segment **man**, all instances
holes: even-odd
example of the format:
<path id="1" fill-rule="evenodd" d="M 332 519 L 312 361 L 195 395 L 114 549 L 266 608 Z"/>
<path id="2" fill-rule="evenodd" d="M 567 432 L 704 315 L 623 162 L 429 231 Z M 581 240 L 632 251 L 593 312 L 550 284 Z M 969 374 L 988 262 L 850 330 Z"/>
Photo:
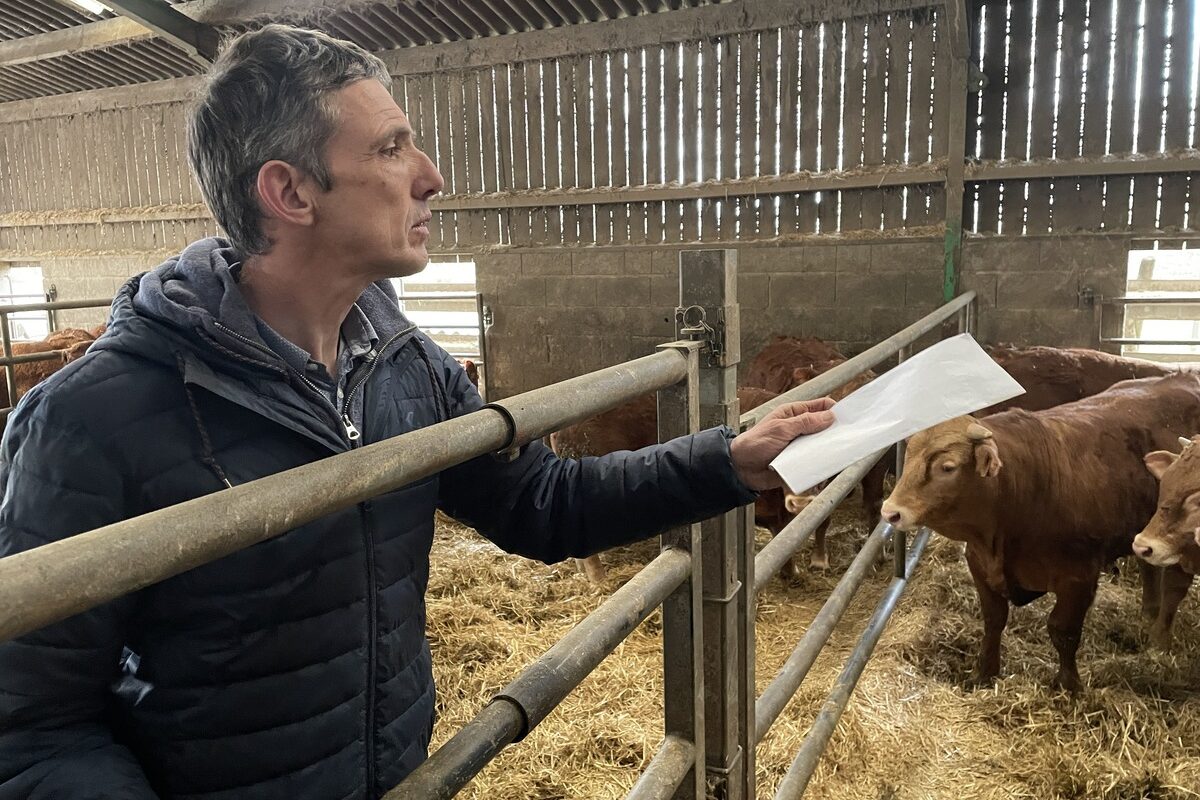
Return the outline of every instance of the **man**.
<path id="1" fill-rule="evenodd" d="M 427 264 L 428 201 L 444 184 L 433 163 L 416 147 L 406 115 L 393 102 L 384 65 L 358 47 L 315 32 L 270 25 L 234 40 L 214 65 L 189 122 L 189 158 L 209 206 L 229 238 L 198 241 L 165 264 L 126 283 L 113 302 L 109 331 L 86 355 L 28 394 L 9 422 L 0 460 L 0 555 L 11 554 L 474 411 L 483 404 L 459 366 L 403 317 L 387 279 L 419 272 Z M 485 456 L 0 646 L 0 797 L 130 800 L 160 796 L 212 800 L 377 798 L 425 758 L 435 707 L 423 601 L 436 506 L 474 527 L 507 550 L 547 561 L 586 555 L 751 501 L 754 491 L 775 485 L 766 463 L 791 439 L 831 424 L 828 402 L 792 406 L 741 438 L 719 428 L 646 450 L 578 462 L 557 460 L 542 444 L 530 444 L 510 463 Z"/>

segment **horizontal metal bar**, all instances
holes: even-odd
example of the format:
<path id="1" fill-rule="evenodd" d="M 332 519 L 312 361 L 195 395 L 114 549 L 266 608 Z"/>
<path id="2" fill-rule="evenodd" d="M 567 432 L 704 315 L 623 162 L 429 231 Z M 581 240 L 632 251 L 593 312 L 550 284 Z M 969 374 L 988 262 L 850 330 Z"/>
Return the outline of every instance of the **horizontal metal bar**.
<path id="1" fill-rule="evenodd" d="M 874 570 L 885 543 L 892 534 L 891 526 L 881 522 L 873 531 L 810 624 L 794 650 L 755 704 L 756 728 L 756 741 L 761 741 L 803 682 L 838 623 L 870 572 Z"/>
<path id="2" fill-rule="evenodd" d="M 16 355 L 9 357 L 0 357 L 0 367 L 17 364 L 44 361 L 57 360 L 62 361 L 68 351 L 64 350 L 48 350 L 31 353 Z"/>
<path id="3" fill-rule="evenodd" d="M 626 796 L 628 800 L 671 800 L 680 784 L 694 766 L 695 750 L 693 743 L 677 736 L 667 735 L 645 771 Z"/>
<path id="4" fill-rule="evenodd" d="M 761 549 L 755 558 L 755 593 L 761 592 L 787 561 L 812 535 L 845 497 L 849 495 L 887 450 L 882 450 L 846 468 L 793 519 Z"/>
<path id="5" fill-rule="evenodd" d="M 402 783 L 384 795 L 383 800 L 399 800 L 406 798 L 429 800 L 451 797 L 494 758 L 496 754 L 515 739 L 524 725 L 524 718 L 521 710 L 507 700 L 495 699 L 472 720 L 465 725 L 428 760 L 419 767 Z M 435 759 L 447 765 L 445 770 L 438 770 L 431 779 L 425 777 Z"/>
<path id="6" fill-rule="evenodd" d="M 940 326 L 974 301 L 976 294 L 973 290 L 960 295 L 916 322 L 858 355 L 803 384 L 741 415 L 740 421 L 743 426 L 753 425 L 780 406 L 790 402 L 815 399 L 827 395 L 865 372 L 895 356 L 899 351 Z"/>
<path id="7" fill-rule="evenodd" d="M 1139 305 L 1164 304 L 1170 305 L 1175 304 L 1183 305 L 1200 303 L 1200 294 L 1182 294 L 1167 296 L 1120 296 L 1103 298 L 1103 303 L 1108 304 Z"/>
<path id="8" fill-rule="evenodd" d="M 510 398 L 492 407 L 342 454 L 0 559 L 0 641 L 8 640 L 283 533 L 309 521 L 404 486 L 475 457 L 529 441 L 680 380 L 687 361 L 674 351 L 665 351 Z"/>
<path id="9" fill-rule="evenodd" d="M 1124 345 L 1139 345 L 1162 346 L 1166 345 L 1175 346 L 1200 346 L 1200 340 L 1188 339 L 1149 339 L 1139 338 L 1117 337 L 1111 338 L 1101 337 L 1100 341 L 1104 343 Z"/>
<path id="10" fill-rule="evenodd" d="M 682 184 L 656 184 L 619 188 L 613 187 L 558 189 L 533 189 L 483 194 L 459 194 L 432 198 L 428 204 L 434 211 L 495 209 L 500 208 L 577 206 L 635 202 L 655 202 L 758 195 L 874 188 L 943 183 L 945 179 L 944 164 L 939 161 L 918 165 L 903 165 L 715 180 Z"/>
<path id="11" fill-rule="evenodd" d="M 1102 156 L 1040 161 L 1019 161 L 997 160 L 970 162 L 965 166 L 965 176 L 968 181 L 1023 180 L 1066 177 L 1112 176 L 1200 171 L 1200 150 L 1185 150 L 1174 153 L 1146 155 L 1134 153 L 1112 154 Z"/>
<path id="12" fill-rule="evenodd" d="M 399 294 L 398 299 L 402 301 L 458 300 L 473 300 L 477 299 L 477 294 L 473 293 L 440 293 L 433 292 L 425 293 Z M 452 262 L 438 262 L 441 263 L 454 263 Z"/>
<path id="13" fill-rule="evenodd" d="M 478 324 L 474 325 L 435 324 L 430 324 L 422 327 L 422 330 L 426 332 L 433 331 L 445 331 L 468 330 L 477 331 L 481 328 Z"/>
<path id="14" fill-rule="evenodd" d="M 691 569 L 691 556 L 686 550 L 671 548 L 665 550 L 569 632 L 498 694 L 492 704 L 503 703 L 517 710 L 521 722 L 515 732 L 506 720 L 500 737 L 494 735 L 500 725 L 492 724 L 465 727 L 445 746 L 435 753 L 385 796 L 385 800 L 441 800 L 452 797 L 497 754 L 508 744 L 521 739 L 547 716 L 619 644 L 686 579 Z"/>
<path id="15" fill-rule="evenodd" d="M 909 580 L 902 578 L 893 578 L 837 680 L 825 704 L 805 738 L 795 759 L 777 789 L 776 800 L 800 800 L 865 668 Z M 930 530 L 922 529 L 913 542 L 905 571 L 911 577 L 929 540 Z"/>
<path id="16" fill-rule="evenodd" d="M 112 303 L 112 298 L 91 298 L 93 299 L 70 300 L 10 305 L 0 305 L 0 316 L 5 316 L 16 313 L 31 311 L 43 311 L 64 310 L 88 308 L 109 307 Z"/>

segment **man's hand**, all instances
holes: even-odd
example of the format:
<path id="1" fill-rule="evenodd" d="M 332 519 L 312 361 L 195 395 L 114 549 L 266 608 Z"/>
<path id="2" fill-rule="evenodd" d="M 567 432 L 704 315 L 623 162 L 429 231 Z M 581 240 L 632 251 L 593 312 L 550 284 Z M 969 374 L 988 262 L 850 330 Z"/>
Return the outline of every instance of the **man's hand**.
<path id="1" fill-rule="evenodd" d="M 791 403 L 779 407 L 746 432 L 735 437 L 731 443 L 731 456 L 737 475 L 746 486 L 755 491 L 762 491 L 782 486 L 782 480 L 768 465 L 792 440 L 802 435 L 812 434 L 830 427 L 834 421 L 832 409 L 835 401 L 826 397 L 815 400 Z"/>

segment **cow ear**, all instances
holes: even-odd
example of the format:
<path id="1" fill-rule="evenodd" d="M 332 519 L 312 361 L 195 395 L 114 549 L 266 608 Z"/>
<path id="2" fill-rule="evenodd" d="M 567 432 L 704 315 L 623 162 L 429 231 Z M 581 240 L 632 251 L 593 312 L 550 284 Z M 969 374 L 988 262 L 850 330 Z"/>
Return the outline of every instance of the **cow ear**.
<path id="1" fill-rule="evenodd" d="M 1200 527 L 1195 529 L 1193 534 L 1195 542 L 1200 547 Z"/>
<path id="2" fill-rule="evenodd" d="M 974 443 L 974 453 L 976 468 L 979 475 L 985 478 L 993 478 L 998 475 L 1003 465 L 998 452 L 998 448 L 994 439 L 990 437 Z"/>
<path id="3" fill-rule="evenodd" d="M 1148 454 L 1144 457 L 1144 462 L 1147 468 L 1155 478 L 1161 480 L 1167 469 L 1175 463 L 1179 456 L 1167 451 L 1155 451 Z"/>

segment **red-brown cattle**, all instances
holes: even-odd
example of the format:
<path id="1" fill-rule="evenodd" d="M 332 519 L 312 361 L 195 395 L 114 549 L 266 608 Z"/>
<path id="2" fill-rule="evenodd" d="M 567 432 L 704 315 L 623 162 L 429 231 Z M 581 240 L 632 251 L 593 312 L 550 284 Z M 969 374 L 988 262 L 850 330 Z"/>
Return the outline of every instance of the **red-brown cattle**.
<path id="1" fill-rule="evenodd" d="M 980 600 L 985 629 L 976 678 L 989 682 L 1000 673 L 1000 637 L 1007 622 L 1009 603 L 1021 606 L 1048 592 L 1057 596 L 1047 627 L 1061 664 L 1054 684 L 1072 690 L 1080 686 L 1076 657 L 1082 629 L 1101 571 L 1117 558 L 1128 554 L 1134 537 L 1153 516 L 1159 489 L 1142 463 L 1145 452 L 1172 447 L 1181 431 L 1200 430 L 1200 377 L 1183 374 L 1123 382 L 1098 395 L 1040 412 L 1013 410 L 983 418 L 960 417 L 916 435 L 909 441 L 904 473 L 883 508 L 884 519 L 904 531 L 924 525 L 949 538 L 965 542 L 967 560 Z M 1158 609 L 1160 634 L 1175 610 Z"/>
<path id="2" fill-rule="evenodd" d="M 1160 377 L 1180 371 L 1173 367 L 1082 348 L 1059 348 L 1036 346 L 1020 348 L 1002 344 L 985 348 L 990 356 L 1025 389 L 1025 393 L 979 412 L 984 415 L 1015 408 L 1033 411 L 1045 409 L 1098 394 L 1118 382 L 1138 378 Z"/>
<path id="3" fill-rule="evenodd" d="M 823 372 L 846 359 L 837 349 L 820 339 L 813 337 L 800 338 L 777 335 L 751 360 L 741 381 L 741 385 L 757 387 L 780 394 L 796 386 L 794 372 L 799 369 L 824 365 L 817 373 Z"/>
<path id="4" fill-rule="evenodd" d="M 12 342 L 13 355 L 22 355 L 55 351 L 59 354 L 55 358 L 15 364 L 13 367 L 18 399 L 39 383 L 48 378 L 66 364 L 82 356 L 90 345 L 105 331 L 105 325 L 91 330 L 67 328 L 53 332 L 44 340 L 32 342 Z M 3 408 L 11 405 L 6 381 L 0 379 L 0 400 Z"/>
<path id="5" fill-rule="evenodd" d="M 473 360 L 468 359 L 460 361 L 468 378 L 473 385 L 478 389 L 480 385 L 480 376 L 478 366 Z"/>
<path id="6" fill-rule="evenodd" d="M 551 447 L 558 456 L 566 458 L 579 458 L 647 447 L 657 441 L 657 411 L 655 395 L 645 395 L 635 400 L 552 434 L 550 438 Z M 756 523 L 771 530 L 773 534 L 777 533 L 793 518 L 785 511 L 783 490 L 761 492 L 755 504 Z M 752 387 L 738 388 L 739 405 L 743 411 L 751 409 L 775 397 L 774 393 Z M 580 565 L 593 582 L 602 583 L 607 576 L 597 555 L 579 561 Z M 797 574 L 795 566 L 790 564 L 784 568 L 787 575 Z"/>
<path id="7" fill-rule="evenodd" d="M 1159 480 L 1159 495 L 1155 514 L 1133 541 L 1133 552 L 1150 564 L 1161 567 L 1177 566 L 1190 576 L 1200 573 L 1200 447 L 1195 446 L 1200 437 L 1194 437 L 1190 440 L 1181 438 L 1182 453 L 1177 455 L 1169 450 L 1162 450 L 1149 453 L 1144 458 L 1148 470 Z"/>

